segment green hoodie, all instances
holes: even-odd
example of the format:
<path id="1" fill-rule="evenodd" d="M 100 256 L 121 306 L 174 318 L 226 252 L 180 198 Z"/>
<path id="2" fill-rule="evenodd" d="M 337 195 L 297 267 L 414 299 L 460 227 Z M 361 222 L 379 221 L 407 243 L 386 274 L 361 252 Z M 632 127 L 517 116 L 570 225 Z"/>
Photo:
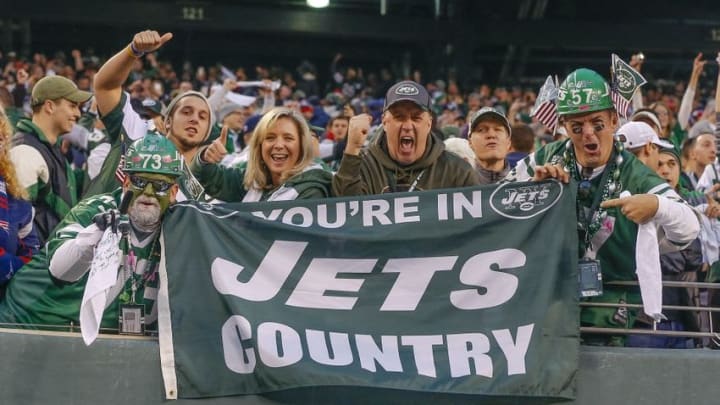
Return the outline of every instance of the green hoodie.
<path id="1" fill-rule="evenodd" d="M 403 191 L 416 191 L 447 188 L 454 188 L 478 185 L 479 181 L 477 175 L 470 165 L 461 158 L 454 154 L 445 150 L 444 145 L 437 136 L 432 134 L 428 138 L 428 146 L 422 157 L 412 164 L 404 166 L 392 159 L 388 153 L 386 135 L 383 130 L 378 137 L 375 142 L 358 156 L 345 153 L 338 171 L 333 178 L 333 196 L 344 196 L 367 195 L 386 193 L 392 190 Z"/>
<path id="2" fill-rule="evenodd" d="M 325 170 L 318 164 L 314 164 L 308 167 L 302 172 L 290 178 L 277 188 L 269 190 L 246 189 L 244 185 L 246 166 L 235 168 L 229 168 L 216 164 L 200 163 L 201 152 L 196 155 L 189 168 L 192 173 L 205 190 L 205 193 L 225 202 L 254 201 L 325 198 L 330 196 L 332 173 Z"/>

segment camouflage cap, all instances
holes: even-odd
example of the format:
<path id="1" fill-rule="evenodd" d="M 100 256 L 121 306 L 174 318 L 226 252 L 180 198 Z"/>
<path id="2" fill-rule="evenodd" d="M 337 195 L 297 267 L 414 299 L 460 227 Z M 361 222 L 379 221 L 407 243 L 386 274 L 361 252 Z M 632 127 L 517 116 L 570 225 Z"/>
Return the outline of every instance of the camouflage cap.
<path id="1" fill-rule="evenodd" d="M 89 92 L 79 90 L 74 82 L 62 76 L 46 76 L 37 82 L 33 88 L 31 96 L 31 104 L 33 107 L 41 104 L 47 100 L 55 100 L 63 98 L 73 102 L 80 103 L 88 101 L 93 95 Z"/>

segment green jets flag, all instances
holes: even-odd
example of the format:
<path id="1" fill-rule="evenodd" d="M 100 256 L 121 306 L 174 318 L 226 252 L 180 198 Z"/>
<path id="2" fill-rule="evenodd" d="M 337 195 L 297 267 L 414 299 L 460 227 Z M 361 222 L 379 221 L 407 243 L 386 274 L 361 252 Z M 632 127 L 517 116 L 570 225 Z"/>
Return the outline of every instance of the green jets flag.
<path id="1" fill-rule="evenodd" d="M 441 191 L 390 194 L 351 198 L 264 203 L 210 205 L 187 201 L 174 206 L 163 224 L 160 291 L 158 295 L 160 347 L 166 398 L 196 398 L 250 394 L 295 389 L 294 403 L 313 403 L 314 386 L 334 392 L 322 400 L 342 404 L 342 396 L 363 396 L 370 403 L 396 403 L 409 397 L 436 403 L 476 402 L 487 399 L 533 404 L 574 398 L 578 357 L 577 246 L 574 190 L 554 180 L 536 183 L 518 183 Z"/>

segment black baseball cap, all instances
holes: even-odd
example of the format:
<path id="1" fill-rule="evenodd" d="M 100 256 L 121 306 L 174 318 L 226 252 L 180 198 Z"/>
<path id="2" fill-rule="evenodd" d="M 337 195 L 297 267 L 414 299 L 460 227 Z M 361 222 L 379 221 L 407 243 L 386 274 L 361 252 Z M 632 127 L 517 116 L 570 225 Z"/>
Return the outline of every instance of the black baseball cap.
<path id="1" fill-rule="evenodd" d="M 386 94 L 385 102 L 383 110 L 385 111 L 397 102 L 406 101 L 412 101 L 423 109 L 429 111 L 431 108 L 431 98 L 427 90 L 421 85 L 413 81 L 400 81 L 391 87 Z"/>
<path id="2" fill-rule="evenodd" d="M 155 115 L 163 115 L 162 112 L 162 103 L 158 100 L 156 100 L 151 98 L 147 98 L 143 100 L 141 104 L 143 109 L 152 113 Z"/>

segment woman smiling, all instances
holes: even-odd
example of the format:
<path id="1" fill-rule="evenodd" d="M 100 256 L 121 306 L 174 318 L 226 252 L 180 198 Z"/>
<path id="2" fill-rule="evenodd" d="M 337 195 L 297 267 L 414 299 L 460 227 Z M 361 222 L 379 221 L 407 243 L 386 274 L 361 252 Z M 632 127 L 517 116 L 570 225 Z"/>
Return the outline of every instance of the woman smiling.
<path id="1" fill-rule="evenodd" d="M 224 140 L 228 132 L 224 128 L 221 137 L 199 152 L 190 167 L 192 172 L 204 187 L 207 193 L 220 200 L 229 202 L 236 201 L 248 202 L 322 198 L 329 197 L 332 178 L 332 174 L 315 162 L 310 131 L 305 119 L 296 111 L 286 108 L 275 108 L 266 113 L 259 122 L 249 143 L 249 159 L 246 167 L 236 168 L 225 168 L 218 164 L 227 153 Z"/>

